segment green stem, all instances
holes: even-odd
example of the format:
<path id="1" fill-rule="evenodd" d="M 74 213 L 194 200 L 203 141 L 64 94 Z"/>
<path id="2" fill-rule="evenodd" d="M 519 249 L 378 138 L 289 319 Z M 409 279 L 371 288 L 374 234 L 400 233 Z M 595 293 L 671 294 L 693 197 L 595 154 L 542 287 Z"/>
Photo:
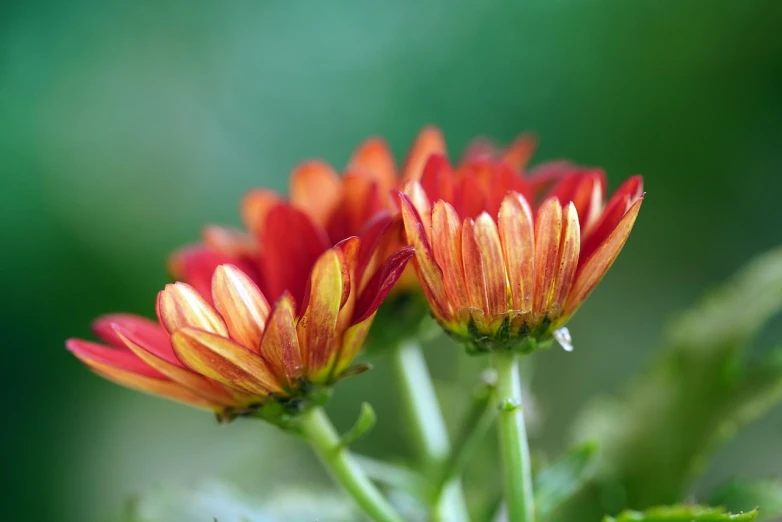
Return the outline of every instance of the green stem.
<path id="1" fill-rule="evenodd" d="M 497 390 L 497 398 L 499 402 L 499 434 L 502 463 L 504 468 L 506 501 L 509 522 L 534 522 L 534 503 L 529 450 L 522 406 L 522 395 L 516 355 L 512 353 L 500 352 L 495 355 L 495 365 L 498 373 Z"/>
<path id="2" fill-rule="evenodd" d="M 496 377 L 492 372 L 492 379 L 487 379 L 476 393 L 472 404 L 462 423 L 462 427 L 455 442 L 454 447 L 435 484 L 435 498 L 442 494 L 446 485 L 455 477 L 459 476 L 468 462 L 478 450 L 485 436 L 493 424 L 496 416 L 496 401 L 495 397 Z"/>
<path id="3" fill-rule="evenodd" d="M 451 447 L 444 419 L 439 406 L 434 388 L 420 345 L 412 340 L 402 343 L 393 350 L 394 364 L 407 419 L 409 419 L 411 431 L 421 464 L 425 472 L 430 475 L 437 473 L 444 467 L 449 458 Z M 460 481 L 457 477 L 442 487 L 444 491 L 435 507 L 434 519 L 450 522 L 463 522 L 469 519 Z"/>
<path id="4" fill-rule="evenodd" d="M 377 522 L 404 522 L 382 495 L 355 461 L 352 455 L 341 444 L 341 439 L 337 432 L 322 408 L 316 407 L 300 416 L 300 425 L 304 435 L 320 458 L 323 464 L 352 497 L 367 515 Z"/>

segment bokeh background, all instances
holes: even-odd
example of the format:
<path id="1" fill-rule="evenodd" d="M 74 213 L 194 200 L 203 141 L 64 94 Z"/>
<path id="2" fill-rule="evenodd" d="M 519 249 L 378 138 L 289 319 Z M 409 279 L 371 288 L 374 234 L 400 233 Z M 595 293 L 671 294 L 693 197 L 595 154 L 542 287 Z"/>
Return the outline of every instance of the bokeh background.
<path id="1" fill-rule="evenodd" d="M 118 388 L 87 372 L 62 346 L 66 336 L 89 336 L 89 321 L 107 311 L 128 311 L 152 315 L 154 294 L 167 280 L 163 259 L 173 247 L 196 240 L 204 223 L 238 224 L 237 201 L 247 188 L 263 185 L 285 191 L 287 173 L 302 158 L 321 157 L 341 167 L 363 137 L 382 134 L 400 157 L 423 124 L 439 124 L 454 155 L 476 134 L 506 141 L 522 130 L 536 131 L 541 141 L 536 161 L 565 158 L 606 168 L 612 188 L 633 173 L 645 174 L 648 195 L 634 233 L 608 277 L 570 325 L 577 348 L 571 355 L 554 349 L 538 356 L 533 388 L 543 423 L 533 442 L 538 449 L 557 452 L 568 441 L 570 420 L 590 397 L 619 390 L 659 344 L 666 321 L 753 256 L 782 242 L 780 200 L 782 183 L 782 2 L 609 0 L 506 2 L 138 2 L 3 2 L 0 12 L 0 282 L 3 297 L 0 324 L 5 412 L 2 430 L 4 515 L 8 520 L 102 522 L 118 519 L 127 496 L 157 484 L 226 476 L 252 492 L 283 490 L 287 481 L 322 483 L 322 476 L 304 448 L 267 426 L 249 420 L 219 427 L 209 415 Z M 340 425 L 347 425 L 365 395 L 381 414 L 379 428 L 361 448 L 376 455 L 404 455 L 406 442 L 397 433 L 399 410 L 382 357 L 373 375 L 356 378 L 339 390 L 330 408 Z M 721 449 L 703 481 L 715 482 L 738 473 L 753 476 L 782 471 L 782 412 L 779 407 Z M 427 352 L 438 380 L 455 382 L 464 374 L 462 355 L 439 340 Z M 444 402 L 458 406 L 460 388 L 443 386 Z"/>

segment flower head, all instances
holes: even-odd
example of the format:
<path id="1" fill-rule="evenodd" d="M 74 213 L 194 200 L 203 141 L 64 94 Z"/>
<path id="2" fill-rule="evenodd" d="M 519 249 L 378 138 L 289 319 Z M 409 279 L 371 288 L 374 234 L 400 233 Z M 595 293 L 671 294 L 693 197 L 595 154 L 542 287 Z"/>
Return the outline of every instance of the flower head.
<path id="1" fill-rule="evenodd" d="M 285 288 L 280 291 L 273 306 L 251 277 L 233 265 L 219 265 L 213 270 L 210 292 L 203 293 L 187 283 L 180 282 L 168 285 L 158 294 L 157 313 L 160 324 L 136 316 L 112 315 L 100 318 L 94 325 L 95 332 L 105 345 L 74 339 L 67 341 L 68 349 L 100 375 L 125 386 L 213 410 L 224 420 L 243 414 L 277 415 L 294 413 L 317 399 L 317 392 L 350 373 L 350 365 L 358 353 L 378 307 L 398 278 L 412 252 L 410 248 L 400 249 L 381 263 L 372 263 L 372 246 L 352 237 L 318 255 L 310 270 L 295 275 L 301 287 L 300 299 Z M 283 257 L 275 262 L 280 266 L 293 261 Z"/>
<path id="2" fill-rule="evenodd" d="M 481 159 L 462 165 L 455 172 L 443 156 L 434 156 L 429 160 L 421 181 L 408 182 L 400 198 L 407 238 L 416 250 L 414 265 L 433 314 L 446 331 L 478 352 L 501 349 L 529 351 L 551 339 L 555 331 L 565 324 L 595 287 L 618 255 L 632 228 L 643 198 L 641 177 L 633 177 L 623 184 L 604 206 L 605 181 L 602 172 L 574 167 L 564 164 L 551 164 L 534 179 L 542 184 L 547 179 L 551 186 L 541 204 L 533 208 L 538 189 L 499 162 Z"/>

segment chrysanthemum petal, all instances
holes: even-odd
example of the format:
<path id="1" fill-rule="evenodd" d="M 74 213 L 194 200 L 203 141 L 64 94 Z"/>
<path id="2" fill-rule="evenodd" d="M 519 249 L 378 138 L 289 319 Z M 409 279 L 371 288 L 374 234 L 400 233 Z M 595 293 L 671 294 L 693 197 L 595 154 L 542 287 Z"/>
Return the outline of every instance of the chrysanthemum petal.
<path id="1" fill-rule="evenodd" d="M 375 314 L 373 313 L 357 323 L 349 327 L 345 332 L 343 336 L 341 349 L 336 359 L 332 376 L 337 377 L 346 369 L 347 369 L 361 350 L 369 330 L 374 319 Z"/>
<path id="2" fill-rule="evenodd" d="M 296 329 L 296 320 L 295 316 L 296 306 L 292 296 L 288 293 L 284 293 L 276 303 L 269 318 L 261 343 L 261 354 L 270 366 L 272 371 L 284 385 L 291 386 L 304 374 L 304 364 L 302 359 L 300 347 Z"/>
<path id="3" fill-rule="evenodd" d="M 256 252 L 256 245 L 252 237 L 244 231 L 213 225 L 208 225 L 203 229 L 202 234 L 205 245 L 213 251 L 218 252 L 227 256 L 239 259 L 253 256 Z"/>
<path id="4" fill-rule="evenodd" d="M 298 166 L 291 175 L 290 188 L 290 199 L 293 206 L 306 212 L 320 226 L 325 227 L 328 220 L 342 196 L 342 183 L 337 173 L 326 163 L 319 161 L 307 161 Z"/>
<path id="5" fill-rule="evenodd" d="M 451 166 L 447 158 L 442 155 L 436 154 L 429 157 L 425 165 L 420 184 L 430 201 L 444 200 L 448 202 L 453 201 L 454 195 L 454 174 Z"/>
<path id="6" fill-rule="evenodd" d="M 349 164 L 349 170 L 358 172 L 371 177 L 379 183 L 382 189 L 382 194 L 386 195 L 391 188 L 397 183 L 395 162 L 392 154 L 386 142 L 379 138 L 370 138 L 363 142 L 360 147 L 356 150 Z"/>
<path id="7" fill-rule="evenodd" d="M 469 305 L 469 297 L 465 279 L 464 266 L 462 258 L 462 223 L 454 207 L 442 199 L 435 203 L 432 215 L 432 247 L 435 260 L 442 270 L 444 289 L 450 303 L 456 310 Z"/>
<path id="8" fill-rule="evenodd" d="M 233 397 L 221 384 L 211 381 L 204 376 L 182 366 L 177 358 L 177 365 L 161 358 L 146 348 L 144 339 L 138 337 L 136 333 L 125 329 L 119 324 L 114 325 L 116 334 L 121 340 L 139 359 L 171 380 L 182 385 L 197 395 L 211 402 L 227 406 L 231 405 Z"/>
<path id="9" fill-rule="evenodd" d="M 343 194 L 338 206 L 327 224 L 326 230 L 334 243 L 347 237 L 357 234 L 369 220 L 377 213 L 384 210 L 387 205 L 388 194 L 381 194 L 379 183 L 371 177 L 348 171 L 343 178 Z"/>
<path id="10" fill-rule="evenodd" d="M 190 327 L 223 335 L 228 335 L 228 330 L 223 320 L 220 316 L 193 287 L 185 283 L 175 283 L 166 285 L 165 289 L 158 294 L 157 305 L 157 313 L 160 321 L 170 334 L 181 328 Z"/>
<path id="11" fill-rule="evenodd" d="M 310 219 L 307 214 L 289 205 L 280 204 L 273 207 L 268 213 L 263 231 L 260 235 L 261 248 L 264 252 L 269 251 L 268 255 L 264 253 L 260 258 L 263 280 L 262 290 L 268 300 L 275 302 L 287 289 L 298 303 L 302 301 L 308 278 L 302 275 L 308 273 L 317 259 L 330 245 L 325 232 Z"/>
<path id="12" fill-rule="evenodd" d="M 100 376 L 124 387 L 130 388 L 141 392 L 165 398 L 209 410 L 218 411 L 222 409 L 222 405 L 201 397 L 183 386 L 167 379 L 150 377 L 97 363 L 89 366 Z"/>
<path id="13" fill-rule="evenodd" d="M 422 289 L 425 294 L 436 317 L 447 320 L 450 316 L 447 298 L 445 292 L 442 272 L 436 262 L 419 213 L 415 208 L 410 198 L 405 194 L 400 193 L 400 202 L 406 235 L 409 243 L 415 247 L 415 268 L 421 282 Z"/>
<path id="14" fill-rule="evenodd" d="M 635 176 L 630 178 L 617 189 L 594 224 L 585 230 L 585 236 L 582 241 L 581 254 L 582 259 L 588 259 L 598 247 L 615 228 L 628 211 L 630 207 L 642 197 L 643 191 L 643 181 L 641 176 Z"/>
<path id="15" fill-rule="evenodd" d="M 107 314 L 96 319 L 92 324 L 93 331 L 102 340 L 116 347 L 125 348 L 125 344 L 115 331 L 114 325 L 120 325 L 123 329 L 133 332 L 135 336 L 141 340 L 148 349 L 157 355 L 172 362 L 176 360 L 170 345 L 169 334 L 159 323 L 140 316 L 129 314 Z"/>
<path id="16" fill-rule="evenodd" d="M 273 191 L 265 189 L 256 189 L 248 192 L 243 198 L 241 204 L 241 214 L 246 227 L 252 232 L 257 235 L 264 227 L 269 211 L 275 206 L 281 203 L 282 201 L 279 195 Z"/>
<path id="17" fill-rule="evenodd" d="M 211 303 L 211 281 L 215 268 L 222 264 L 234 264 L 253 278 L 257 278 L 257 267 L 251 262 L 249 257 L 229 255 L 215 250 L 205 245 L 196 245 L 180 249 L 169 257 L 168 268 L 174 279 L 190 284 L 206 301 Z"/>
<path id="18" fill-rule="evenodd" d="M 353 324 L 361 322 L 371 315 L 375 313 L 402 274 L 407 262 L 414 254 L 414 249 L 411 247 L 405 247 L 398 250 L 387 259 L 380 267 L 369 282 L 359 298 L 354 314 L 356 318 L 354 319 Z"/>
<path id="19" fill-rule="evenodd" d="M 260 347 L 261 338 L 266 320 L 269 314 L 269 305 L 265 298 L 252 280 L 237 268 L 231 265 L 220 265 L 215 272 L 212 284 L 212 293 L 215 307 L 225 322 L 231 338 L 248 348 L 257 352 Z"/>
<path id="20" fill-rule="evenodd" d="M 529 162 L 537 146 L 537 138 L 531 134 L 526 133 L 518 136 L 500 155 L 500 160 L 509 166 L 514 170 L 518 172 L 525 168 Z"/>
<path id="21" fill-rule="evenodd" d="M 441 132 L 437 128 L 429 126 L 424 128 L 418 135 L 414 143 L 411 147 L 405 160 L 402 170 L 402 180 L 419 180 L 422 175 L 424 167 L 429 157 L 434 154 L 446 155 L 446 147 L 444 138 Z"/>
<path id="22" fill-rule="evenodd" d="M 431 243 L 431 213 L 432 209 L 431 202 L 419 181 L 411 181 L 403 184 L 403 192 L 408 198 L 412 208 L 417 212 L 418 219 L 423 225 L 422 229 L 429 243 Z"/>
<path id="23" fill-rule="evenodd" d="M 575 205 L 582 228 L 585 232 L 598 217 L 602 209 L 603 198 L 606 183 L 604 171 L 597 169 L 582 169 L 574 167 L 572 173 L 565 176 L 552 188 L 549 197 L 556 197 L 564 204 L 571 202 Z"/>
<path id="24" fill-rule="evenodd" d="M 66 348 L 85 364 L 91 367 L 101 366 L 121 369 L 125 371 L 153 378 L 161 378 L 164 376 L 145 363 L 129 350 L 112 348 L 107 346 L 79 339 L 68 339 L 66 342 Z"/>
<path id="25" fill-rule="evenodd" d="M 183 328 L 172 334 L 172 343 L 177 356 L 186 366 L 203 375 L 229 386 L 239 388 L 257 396 L 264 396 L 270 392 L 279 392 L 283 390 L 265 361 L 257 354 L 225 337 L 193 328 Z"/>
<path id="26" fill-rule="evenodd" d="M 327 368 L 336 352 L 338 315 L 350 283 L 345 281 L 344 264 L 338 249 L 330 249 L 321 256 L 312 268 L 306 301 L 303 305 L 303 311 L 297 327 L 302 356 L 310 373 L 317 373 Z"/>
<path id="27" fill-rule="evenodd" d="M 539 209 L 535 224 L 535 280 L 533 298 L 533 311 L 539 314 L 547 312 L 551 305 L 554 294 L 554 287 L 558 271 L 560 258 L 559 251 L 561 241 L 562 225 L 562 208 L 557 198 L 548 198 Z"/>
<path id="28" fill-rule="evenodd" d="M 563 214 L 563 224 L 561 241 L 559 249 L 559 265 L 554 286 L 554 295 L 552 301 L 552 308 L 562 308 L 573 283 L 578 265 L 580 246 L 580 229 L 578 215 L 574 202 L 569 202 L 565 208 Z"/>
<path id="29" fill-rule="evenodd" d="M 488 214 L 484 212 L 478 216 L 475 222 L 475 237 L 481 254 L 484 273 L 484 279 L 486 286 L 486 300 L 487 304 L 486 315 L 490 321 L 508 311 L 508 288 L 505 265 L 502 253 L 502 249 L 496 223 Z"/>
<path id="30" fill-rule="evenodd" d="M 565 306 L 565 316 L 571 316 L 588 296 L 600 281 L 615 260 L 625 243 L 637 217 L 643 199 L 639 198 L 627 212 L 615 228 L 595 250 L 590 257 L 582 262 L 577 274 L 572 288 L 568 296 Z"/>
<path id="31" fill-rule="evenodd" d="M 512 308 L 523 313 L 530 312 L 532 308 L 532 297 L 534 290 L 534 275 L 535 271 L 534 258 L 534 227 L 531 209 L 525 198 L 517 193 L 511 193 L 504 199 L 499 212 L 498 225 L 508 277 L 510 288 Z"/>
<path id="32" fill-rule="evenodd" d="M 462 230 L 462 259 L 466 285 L 469 297 L 469 302 L 472 308 L 478 308 L 482 313 L 483 317 L 489 320 L 489 305 L 487 293 L 487 284 L 485 278 L 485 270 L 480 248 L 476 235 L 476 226 L 473 219 L 468 218 L 463 221 Z"/>

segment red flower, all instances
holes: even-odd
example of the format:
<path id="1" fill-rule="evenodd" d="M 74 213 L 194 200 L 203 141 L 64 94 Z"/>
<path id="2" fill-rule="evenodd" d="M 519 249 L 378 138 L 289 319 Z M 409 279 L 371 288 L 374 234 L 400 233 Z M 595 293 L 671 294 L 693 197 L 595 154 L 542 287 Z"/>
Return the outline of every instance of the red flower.
<path id="1" fill-rule="evenodd" d="M 453 171 L 444 156 L 434 156 L 429 160 L 421 181 L 409 182 L 400 198 L 407 237 L 416 250 L 414 266 L 435 317 L 445 330 L 477 351 L 498 349 L 533 350 L 539 342 L 546 342 L 575 312 L 598 283 L 618 255 L 632 228 L 643 198 L 641 177 L 632 177 L 603 205 L 605 182 L 602 172 L 582 169 L 563 164 L 550 164 L 533 177 L 536 187 L 500 162 L 485 160 L 470 162 Z M 547 183 L 553 184 L 541 205 L 534 210 L 535 194 Z"/>
<path id="2" fill-rule="evenodd" d="M 191 285 L 181 282 L 169 285 L 158 295 L 157 312 L 160 325 L 143 318 L 129 315 L 111 315 L 100 318 L 94 325 L 95 332 L 105 345 L 72 338 L 67 343 L 68 349 L 97 373 L 121 385 L 216 411 L 224 418 L 255 412 L 260 407 L 271 402 L 299 408 L 303 399 L 310 398 L 313 388 L 330 385 L 343 376 L 360 349 L 378 307 L 398 278 L 412 252 L 410 248 L 400 249 L 382 263 L 372 263 L 374 246 L 352 237 L 317 256 L 308 270 L 289 274 L 288 283 L 296 283 L 294 290 L 301 288 L 300 297 L 282 288 L 273 307 L 251 277 L 232 265 L 220 265 L 212 272 L 210 293 L 203 294 Z M 279 250 L 279 258 L 266 260 L 270 265 L 296 267 L 296 262 Z M 273 256 L 276 251 L 269 249 L 266 256 Z"/>

